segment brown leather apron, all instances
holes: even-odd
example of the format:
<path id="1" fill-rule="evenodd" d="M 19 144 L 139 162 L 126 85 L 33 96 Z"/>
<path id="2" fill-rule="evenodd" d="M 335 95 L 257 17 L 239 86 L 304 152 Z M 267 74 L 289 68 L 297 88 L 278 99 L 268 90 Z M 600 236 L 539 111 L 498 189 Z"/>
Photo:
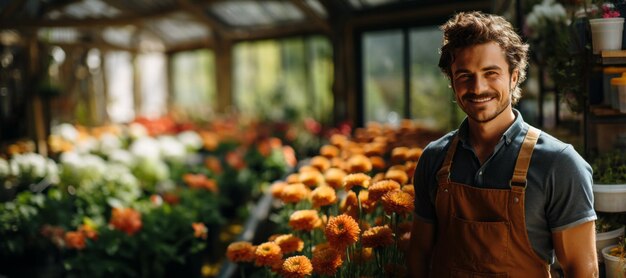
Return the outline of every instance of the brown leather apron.
<path id="1" fill-rule="evenodd" d="M 550 277 L 548 263 L 537 255 L 532 248 L 527 234 L 524 204 L 527 171 L 532 153 L 540 133 L 538 129 L 529 126 L 529 130 L 526 135 L 518 156 L 510 184 L 510 189 L 484 189 L 450 181 L 450 171 L 458 140 L 458 135 L 454 137 L 438 175 L 438 188 L 436 196 L 437 233 L 432 262 L 431 277 L 465 277 L 469 278 L 488 277 Z"/>

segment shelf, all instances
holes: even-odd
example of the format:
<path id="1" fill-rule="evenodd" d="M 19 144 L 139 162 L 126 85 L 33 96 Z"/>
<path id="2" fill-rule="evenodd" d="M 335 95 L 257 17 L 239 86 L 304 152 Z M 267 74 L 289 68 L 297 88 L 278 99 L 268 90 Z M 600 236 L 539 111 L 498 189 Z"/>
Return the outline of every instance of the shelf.
<path id="1" fill-rule="evenodd" d="M 597 60 L 600 64 L 605 65 L 626 65 L 626 50 L 605 50 L 601 52 L 601 54 L 597 56 L 598 60 Z"/>
<path id="2" fill-rule="evenodd" d="M 622 123 L 626 122 L 626 113 L 621 113 L 617 110 L 610 108 L 606 106 L 591 106 L 589 109 L 589 121 L 595 123 Z"/>

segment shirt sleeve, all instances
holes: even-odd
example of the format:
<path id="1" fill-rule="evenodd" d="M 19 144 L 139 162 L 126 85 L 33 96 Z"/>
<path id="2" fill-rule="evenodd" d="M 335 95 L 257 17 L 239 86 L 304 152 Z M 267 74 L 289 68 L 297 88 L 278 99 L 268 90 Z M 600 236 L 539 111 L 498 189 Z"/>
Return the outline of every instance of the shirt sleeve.
<path id="1" fill-rule="evenodd" d="M 553 162 L 552 169 L 548 177 L 548 202 L 546 208 L 546 213 L 550 229 L 554 232 L 573 227 L 586 222 L 595 220 L 597 218 L 593 205 L 593 181 L 592 170 L 589 164 L 575 151 L 571 145 L 569 145 L 561 151 Z"/>
<path id="2" fill-rule="evenodd" d="M 435 177 L 435 173 L 430 173 L 431 171 L 433 161 L 433 150 L 427 146 L 419 160 L 414 173 L 415 203 L 415 217 L 425 222 L 431 223 L 435 222 L 436 217 L 433 197 L 432 194 L 432 183 L 436 182 Z"/>

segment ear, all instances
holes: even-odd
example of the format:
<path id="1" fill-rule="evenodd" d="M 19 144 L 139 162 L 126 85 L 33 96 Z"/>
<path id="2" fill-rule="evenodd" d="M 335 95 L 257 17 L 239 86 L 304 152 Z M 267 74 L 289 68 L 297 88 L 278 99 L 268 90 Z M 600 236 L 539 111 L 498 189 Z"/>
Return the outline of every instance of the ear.
<path id="1" fill-rule="evenodd" d="M 516 69 L 512 72 L 510 80 L 514 87 L 518 85 L 519 75 L 519 71 L 520 70 Z"/>

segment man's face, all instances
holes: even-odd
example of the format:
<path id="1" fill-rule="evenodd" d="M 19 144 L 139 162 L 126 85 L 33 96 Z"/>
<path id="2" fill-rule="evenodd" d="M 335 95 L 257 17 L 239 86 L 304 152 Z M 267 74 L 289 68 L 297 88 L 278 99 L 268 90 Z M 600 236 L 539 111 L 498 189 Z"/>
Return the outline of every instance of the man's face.
<path id="1" fill-rule="evenodd" d="M 511 92 L 513 87 L 517 82 L 518 72 L 514 70 L 513 74 L 509 74 L 509 67 L 503 49 L 495 42 L 476 45 L 455 51 L 455 59 L 451 66 L 451 81 L 457 103 L 470 119 L 480 123 L 485 123 L 495 119 L 505 111 L 511 109 Z"/>

